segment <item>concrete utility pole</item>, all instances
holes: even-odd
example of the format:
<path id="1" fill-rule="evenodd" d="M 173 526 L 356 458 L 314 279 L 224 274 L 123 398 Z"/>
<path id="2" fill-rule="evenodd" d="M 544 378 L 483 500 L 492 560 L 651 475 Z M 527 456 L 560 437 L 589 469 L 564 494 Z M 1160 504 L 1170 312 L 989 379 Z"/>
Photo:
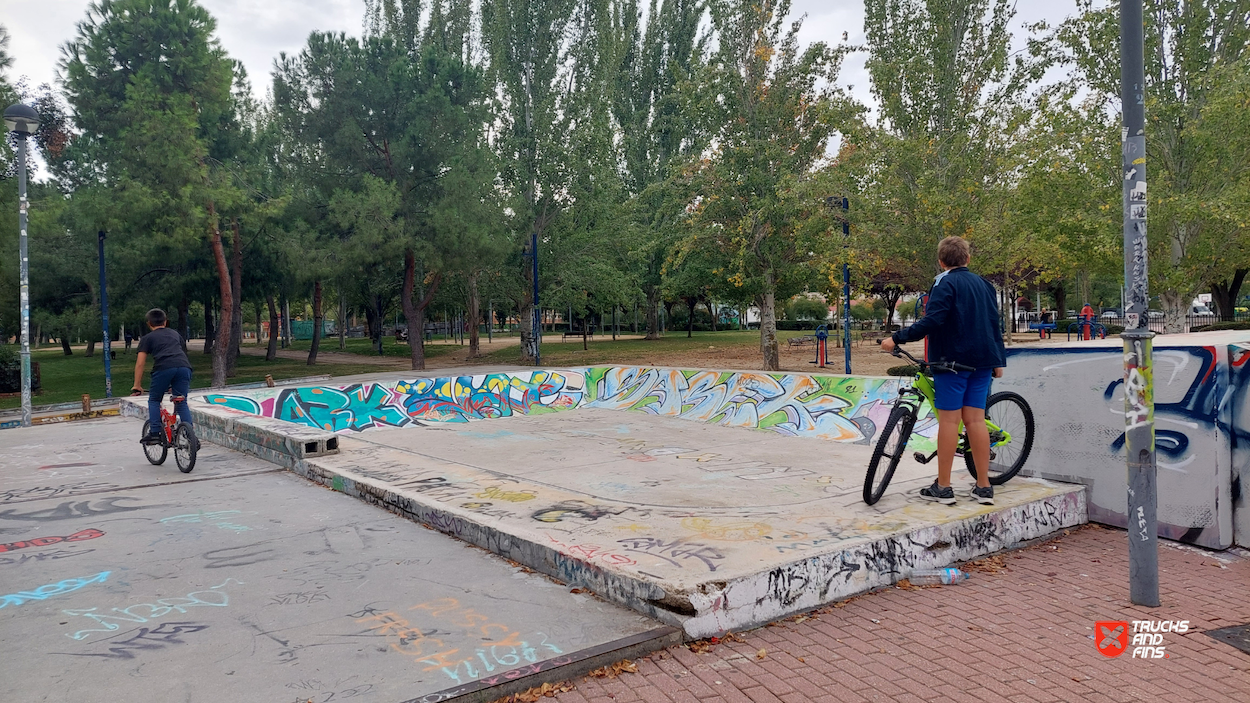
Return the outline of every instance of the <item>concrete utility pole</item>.
<path id="1" fill-rule="evenodd" d="M 1121 68 L 1124 135 L 1122 163 L 1123 173 L 1123 232 L 1126 296 L 1126 330 L 1121 334 L 1124 344 L 1125 445 L 1127 461 L 1130 599 L 1134 604 L 1152 607 L 1160 606 L 1159 590 L 1156 516 L 1157 502 L 1152 349 L 1152 334 L 1148 327 L 1147 211 L 1146 150 L 1144 107 L 1144 29 L 1142 0 L 1120 0 Z"/>

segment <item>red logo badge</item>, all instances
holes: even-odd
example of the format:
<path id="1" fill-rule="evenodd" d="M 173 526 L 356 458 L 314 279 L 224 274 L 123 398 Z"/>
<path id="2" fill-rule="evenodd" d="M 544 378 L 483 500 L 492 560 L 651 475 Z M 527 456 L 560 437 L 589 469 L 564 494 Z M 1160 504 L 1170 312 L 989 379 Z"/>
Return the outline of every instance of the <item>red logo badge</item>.
<path id="1" fill-rule="evenodd" d="M 1129 623 L 1125 621 L 1100 621 L 1095 623 L 1095 640 L 1099 652 L 1108 657 L 1117 657 L 1125 652 L 1129 641 Z"/>

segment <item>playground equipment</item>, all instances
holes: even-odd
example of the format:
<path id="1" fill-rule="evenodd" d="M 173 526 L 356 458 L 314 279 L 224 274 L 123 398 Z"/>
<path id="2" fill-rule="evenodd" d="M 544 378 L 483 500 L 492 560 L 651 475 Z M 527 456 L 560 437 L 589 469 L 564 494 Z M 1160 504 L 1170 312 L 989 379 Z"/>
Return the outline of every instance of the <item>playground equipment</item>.
<path id="1" fill-rule="evenodd" d="M 1077 321 L 1068 324 L 1067 337 L 1070 342 L 1073 331 L 1077 332 L 1077 339 L 1084 341 L 1092 340 L 1096 334 L 1099 339 L 1106 339 L 1106 329 L 1102 324 L 1097 322 L 1096 314 L 1089 304 L 1085 304 L 1082 309 Z"/>
<path id="2" fill-rule="evenodd" d="M 1037 331 L 1039 334 L 1039 339 L 1046 339 L 1051 336 L 1053 336 L 1053 332 L 1057 329 L 1057 323 L 1042 323 L 1029 323 L 1029 331 Z"/>
<path id="3" fill-rule="evenodd" d="M 829 364 L 827 354 L 828 326 L 822 323 L 817 329 L 815 334 L 816 342 L 816 360 L 808 363 L 816 364 L 819 368 L 826 368 Z"/>

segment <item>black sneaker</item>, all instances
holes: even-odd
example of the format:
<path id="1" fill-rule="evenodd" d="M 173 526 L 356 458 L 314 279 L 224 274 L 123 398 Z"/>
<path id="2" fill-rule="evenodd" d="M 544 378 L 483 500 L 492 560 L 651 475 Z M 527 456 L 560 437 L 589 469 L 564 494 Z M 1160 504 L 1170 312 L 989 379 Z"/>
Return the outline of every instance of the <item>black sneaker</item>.
<path id="1" fill-rule="evenodd" d="M 929 500 L 938 502 L 945 505 L 953 505 L 957 502 L 955 496 L 952 486 L 940 487 L 936 480 L 931 486 L 920 489 L 919 493 L 922 498 Z"/>
<path id="2" fill-rule="evenodd" d="M 147 446 L 158 446 L 162 444 L 163 440 L 163 436 L 160 434 L 149 434 L 140 439 L 140 444 Z"/>
<path id="3" fill-rule="evenodd" d="M 986 505 L 994 505 L 994 490 L 992 485 L 985 487 L 974 487 L 970 493 L 971 498 L 981 504 Z"/>

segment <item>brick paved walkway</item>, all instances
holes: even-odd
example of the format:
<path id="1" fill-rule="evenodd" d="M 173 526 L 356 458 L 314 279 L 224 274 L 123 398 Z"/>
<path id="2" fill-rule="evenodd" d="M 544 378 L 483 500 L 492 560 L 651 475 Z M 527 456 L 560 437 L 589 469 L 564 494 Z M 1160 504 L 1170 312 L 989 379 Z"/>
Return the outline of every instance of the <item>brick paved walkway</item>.
<path id="1" fill-rule="evenodd" d="M 693 702 L 993 701 L 1034 702 L 1055 701 L 1126 702 L 1140 700 L 1187 701 L 1250 701 L 1250 656 L 1209 637 L 1202 631 L 1250 622 L 1250 556 L 1210 552 L 1160 542 L 1162 608 L 1144 609 L 1128 603 L 1125 531 L 1090 525 L 1051 541 L 983 561 L 971 581 L 955 586 L 921 589 L 891 588 L 734 637 L 698 654 L 687 647 L 672 648 L 636 662 L 639 671 L 614 678 L 587 678 L 576 681 L 574 690 L 555 696 L 560 703 Z M 1189 633 L 1163 635 L 1169 659 L 1133 660 L 1129 652 L 1115 659 L 1100 656 L 1092 639 L 1095 620 L 1189 619 Z"/>

